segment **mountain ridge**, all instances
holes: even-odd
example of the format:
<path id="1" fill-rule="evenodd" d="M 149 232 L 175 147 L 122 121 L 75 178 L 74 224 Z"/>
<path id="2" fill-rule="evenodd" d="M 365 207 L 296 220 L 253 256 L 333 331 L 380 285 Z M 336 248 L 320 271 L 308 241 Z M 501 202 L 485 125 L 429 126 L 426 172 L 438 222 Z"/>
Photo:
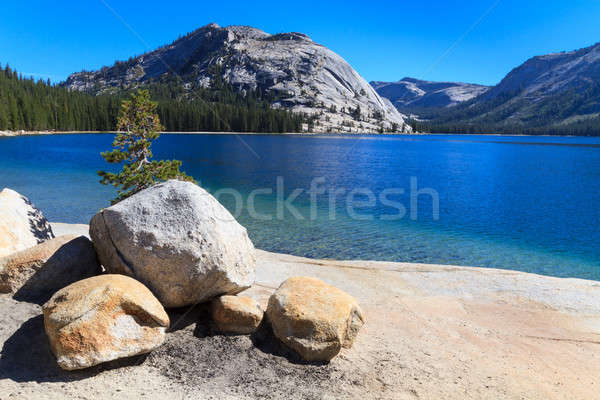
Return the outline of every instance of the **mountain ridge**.
<path id="1" fill-rule="evenodd" d="M 383 98 L 340 56 L 301 33 L 293 32 L 272 35 L 252 27 L 237 25 L 222 28 L 215 24 L 209 24 L 157 49 L 126 61 L 117 62 L 111 67 L 104 67 L 96 71 L 84 71 L 70 75 L 63 85 L 69 89 L 95 94 L 109 94 L 120 90 L 133 88 L 168 77 L 180 80 L 186 91 L 198 87 L 208 87 L 216 80 L 221 79 L 242 93 L 249 90 L 262 92 L 270 99 L 272 108 L 289 110 L 308 115 L 309 121 L 305 130 L 337 132 L 373 132 L 392 131 L 409 132 L 411 128 L 405 122 L 405 118 L 388 100 Z"/>
<path id="2" fill-rule="evenodd" d="M 503 133 L 546 133 L 569 134 L 600 134 L 600 43 L 577 50 L 534 56 L 510 71 L 499 83 L 480 95 L 469 100 L 445 109 L 420 110 L 419 119 L 425 120 L 422 124 L 412 125 L 422 130 L 441 132 L 475 132 L 480 131 Z"/>
<path id="3" fill-rule="evenodd" d="M 534 56 L 509 72 L 498 85 L 494 86 L 484 98 L 492 98 L 501 93 L 519 90 L 525 95 L 541 91 L 547 94 L 558 91 L 566 85 L 570 84 L 581 87 L 583 82 L 588 84 L 600 80 L 600 43 L 577 50 Z"/>
<path id="4" fill-rule="evenodd" d="M 406 111 L 410 112 L 423 108 L 436 108 L 449 107 L 471 99 L 487 91 L 490 87 L 477 84 L 458 82 L 443 82 L 427 81 L 409 77 L 407 77 L 395 82 L 372 81 L 371 84 L 381 96 L 389 99 L 401 112 Z"/>

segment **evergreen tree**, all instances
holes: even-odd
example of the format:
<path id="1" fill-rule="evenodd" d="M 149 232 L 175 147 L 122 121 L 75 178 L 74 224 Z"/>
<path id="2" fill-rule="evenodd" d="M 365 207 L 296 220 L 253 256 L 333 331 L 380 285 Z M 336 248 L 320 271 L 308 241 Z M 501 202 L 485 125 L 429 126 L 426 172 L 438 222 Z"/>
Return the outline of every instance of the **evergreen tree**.
<path id="1" fill-rule="evenodd" d="M 113 143 L 114 150 L 100 153 L 108 163 L 124 163 L 122 170 L 118 173 L 99 171 L 102 184 L 110 184 L 119 188 L 118 197 L 111 202 L 114 204 L 158 182 L 174 179 L 189 181 L 195 181 L 180 170 L 181 161 L 177 160 L 152 160 L 151 143 L 159 137 L 162 127 L 156 111 L 157 103 L 151 101 L 148 90 L 140 90 L 136 94 L 132 94 L 130 100 L 123 101 L 118 123 L 118 132 Z"/>

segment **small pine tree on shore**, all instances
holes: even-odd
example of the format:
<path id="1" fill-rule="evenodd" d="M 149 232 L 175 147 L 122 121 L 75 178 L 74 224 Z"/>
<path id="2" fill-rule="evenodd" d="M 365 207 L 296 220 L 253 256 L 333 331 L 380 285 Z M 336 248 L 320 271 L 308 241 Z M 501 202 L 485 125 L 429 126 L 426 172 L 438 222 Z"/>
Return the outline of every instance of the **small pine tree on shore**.
<path id="1" fill-rule="evenodd" d="M 152 142 L 159 137 L 162 127 L 157 112 L 157 103 L 151 101 L 148 90 L 139 90 L 136 94 L 132 94 L 130 99 L 122 102 L 115 139 L 113 143 L 113 150 L 101 153 L 102 157 L 109 163 L 124 163 L 122 170 L 118 174 L 104 171 L 98 171 L 102 184 L 115 186 L 119 189 L 117 197 L 110 202 L 114 204 L 130 196 L 159 182 L 174 179 L 189 181 L 195 181 L 191 177 L 180 171 L 181 161 L 177 160 L 151 160 L 152 156 L 151 147 Z"/>

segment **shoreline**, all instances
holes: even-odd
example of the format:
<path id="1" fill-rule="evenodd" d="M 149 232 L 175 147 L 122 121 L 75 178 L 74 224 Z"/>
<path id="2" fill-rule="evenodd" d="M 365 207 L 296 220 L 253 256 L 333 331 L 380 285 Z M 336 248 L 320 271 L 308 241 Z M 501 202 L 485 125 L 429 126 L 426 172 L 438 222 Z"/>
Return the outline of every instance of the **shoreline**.
<path id="1" fill-rule="evenodd" d="M 161 132 L 161 134 L 170 135 L 239 135 L 250 136 L 254 135 L 259 136 L 324 136 L 333 137 L 356 136 L 434 136 L 442 135 L 453 136 L 488 136 L 511 137 L 545 137 L 549 138 L 556 137 L 600 137 L 600 135 L 592 136 L 564 135 L 542 135 L 520 134 L 490 133 L 426 133 L 422 132 L 410 133 L 365 133 L 343 132 L 338 133 L 326 132 L 283 132 L 279 133 L 259 132 L 230 132 L 222 131 L 218 132 L 206 131 L 196 131 L 192 132 Z M 0 131 L 0 137 L 41 136 L 58 135 L 113 134 L 116 132 L 108 131 Z"/>
<path id="2" fill-rule="evenodd" d="M 342 260 L 313 258 L 284 253 L 269 251 L 256 248 L 257 252 L 268 254 L 277 258 L 283 258 L 296 261 L 297 262 L 301 261 L 305 263 L 324 266 L 342 266 L 346 268 L 385 270 L 390 271 L 401 269 L 406 270 L 455 271 L 473 271 L 484 274 L 488 273 L 490 274 L 509 275 L 513 274 L 533 277 L 545 280 L 557 280 L 578 282 L 586 285 L 591 284 L 600 288 L 600 281 L 582 278 L 547 275 L 510 269 L 492 268 L 462 265 L 442 264 L 430 264 L 414 262 L 350 259 Z M 75 224 L 56 222 L 49 222 L 54 232 L 55 236 L 74 234 L 85 236 L 90 239 L 88 224 Z M 600 307 L 600 298 L 598 303 Z"/>
<path id="3" fill-rule="evenodd" d="M 241 135 L 274 136 L 285 135 L 308 136 L 320 136 L 324 135 L 331 136 L 344 136 L 379 135 L 383 136 L 396 135 L 426 135 L 422 133 L 414 133 L 410 134 L 402 133 L 364 133 L 342 132 L 338 133 L 324 132 L 233 132 L 221 131 L 217 132 L 211 131 L 205 131 L 183 132 L 173 131 L 175 132 L 161 132 L 161 134 L 170 135 Z M 0 137 L 38 136 L 53 135 L 75 135 L 79 134 L 83 135 L 88 134 L 114 134 L 117 132 L 107 131 L 21 131 L 17 132 L 7 131 L 0 131 Z"/>

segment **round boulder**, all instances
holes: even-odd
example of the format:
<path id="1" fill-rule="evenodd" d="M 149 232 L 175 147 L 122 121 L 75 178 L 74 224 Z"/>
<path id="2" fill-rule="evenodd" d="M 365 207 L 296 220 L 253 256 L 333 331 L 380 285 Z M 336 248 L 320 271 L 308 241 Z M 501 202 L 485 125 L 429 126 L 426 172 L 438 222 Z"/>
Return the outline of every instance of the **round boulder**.
<path id="1" fill-rule="evenodd" d="M 328 284 L 318 279 L 307 277 L 294 277 L 285 281 L 268 300 L 267 317 L 272 327 L 274 335 L 282 342 L 293 350 L 306 361 L 329 361 L 339 353 L 342 347 L 350 348 L 355 338 L 364 323 L 364 318 L 361 310 L 354 298 L 343 291 Z"/>
<path id="2" fill-rule="evenodd" d="M 245 335 L 253 333 L 259 326 L 263 318 L 264 312 L 256 300 L 250 297 L 236 296 L 223 296 L 214 299 L 211 305 L 213 320 L 219 332 Z"/>
<path id="3" fill-rule="evenodd" d="M 58 291 L 43 307 L 45 331 L 49 339 L 52 350 L 60 367 L 67 370 L 81 369 L 109 361 L 150 352 L 164 342 L 166 329 L 169 325 L 169 318 L 161 304 L 146 287 L 134 279 L 121 275 L 101 275 L 79 281 Z"/>
<path id="4" fill-rule="evenodd" d="M 213 196 L 193 183 L 171 180 L 142 191 L 102 211 L 93 217 L 90 224 L 90 234 L 101 263 L 109 272 L 128 275 L 142 282 L 155 294 L 165 307 L 181 307 L 205 301 L 224 294 L 236 294 L 251 286 L 255 278 L 255 259 L 254 248 L 245 229 L 234 218 Z"/>

